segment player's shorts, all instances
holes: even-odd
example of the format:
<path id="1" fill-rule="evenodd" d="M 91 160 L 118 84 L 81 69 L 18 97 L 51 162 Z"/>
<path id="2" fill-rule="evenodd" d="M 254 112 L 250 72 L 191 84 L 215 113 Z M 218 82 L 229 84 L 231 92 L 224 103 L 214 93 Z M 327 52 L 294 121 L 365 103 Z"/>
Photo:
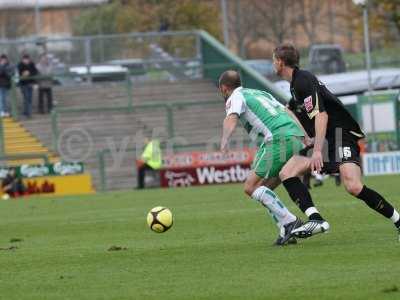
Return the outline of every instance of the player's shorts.
<path id="1" fill-rule="evenodd" d="M 322 169 L 321 173 L 330 174 L 335 174 L 339 173 L 339 168 L 341 164 L 346 163 L 354 163 L 361 166 L 361 162 L 360 149 L 358 143 L 359 138 L 355 136 L 350 133 L 343 133 L 342 138 L 339 139 L 332 137 L 327 136 L 328 147 L 324 147 L 324 166 Z M 311 157 L 313 149 L 313 146 L 309 146 L 300 151 L 300 155 Z"/>
<path id="2" fill-rule="evenodd" d="M 292 156 L 299 153 L 304 147 L 304 145 L 302 142 L 302 137 L 290 136 L 278 140 L 274 140 L 270 142 L 262 143 L 257 152 L 252 165 L 252 169 L 255 171 L 256 175 L 262 178 L 269 178 L 278 177 L 281 169 Z"/>

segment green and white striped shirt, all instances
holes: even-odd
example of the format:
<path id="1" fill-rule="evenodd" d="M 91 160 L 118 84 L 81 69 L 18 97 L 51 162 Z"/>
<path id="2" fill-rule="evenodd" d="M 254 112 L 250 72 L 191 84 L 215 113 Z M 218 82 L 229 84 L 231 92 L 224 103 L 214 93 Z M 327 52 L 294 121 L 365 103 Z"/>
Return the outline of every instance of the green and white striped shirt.
<path id="1" fill-rule="evenodd" d="M 250 89 L 238 87 L 233 92 L 226 102 L 226 112 L 227 116 L 231 114 L 237 114 L 240 118 L 242 124 L 253 140 L 256 140 L 258 136 L 262 136 L 265 142 L 284 137 L 293 136 L 304 136 L 303 132 L 291 117 L 285 110 L 285 107 L 270 94 L 260 90 Z"/>

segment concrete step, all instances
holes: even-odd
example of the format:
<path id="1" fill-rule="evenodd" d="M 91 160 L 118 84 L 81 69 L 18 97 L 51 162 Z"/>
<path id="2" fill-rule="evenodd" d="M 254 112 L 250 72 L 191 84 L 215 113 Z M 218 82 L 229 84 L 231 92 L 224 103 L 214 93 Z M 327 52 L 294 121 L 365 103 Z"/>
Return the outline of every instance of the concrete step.
<path id="1" fill-rule="evenodd" d="M 59 158 L 54 156 L 47 148 L 24 127 L 18 122 L 11 119 L 7 119 L 7 124 L 5 128 L 5 152 L 7 155 L 30 154 L 45 154 L 51 157 L 55 160 L 59 160 Z M 23 159 L 19 160 L 14 160 L 6 162 L 11 165 L 15 165 L 19 163 L 25 163 L 29 162 L 40 163 L 42 159 Z"/>
<path id="2" fill-rule="evenodd" d="M 5 145 L 5 150 L 8 152 L 15 151 L 19 151 L 34 152 L 44 150 L 48 150 L 48 149 L 40 144 L 34 144 L 28 143 L 30 144 L 26 144 L 20 143 L 22 144 L 16 144 L 12 145 L 8 144 Z"/>
<path id="3" fill-rule="evenodd" d="M 37 143 L 39 141 L 34 137 L 33 137 L 31 133 L 23 132 L 19 132 L 21 133 L 12 134 L 8 133 L 4 135 L 5 139 L 5 143 L 12 142 L 16 143 L 21 142 L 28 141 L 33 143 Z"/>
<path id="4" fill-rule="evenodd" d="M 24 128 L 19 124 L 8 124 L 10 125 L 4 125 L 3 128 L 5 131 L 11 130 L 15 130 L 22 129 Z"/>
<path id="5" fill-rule="evenodd" d="M 35 153 L 44 153 L 46 154 L 51 152 L 49 150 L 45 148 L 40 148 L 30 147 L 28 148 L 11 148 L 13 149 L 6 148 L 5 151 L 6 154 L 10 154 L 10 155 L 14 154 L 18 154 Z"/>
<path id="6" fill-rule="evenodd" d="M 19 160 L 13 160 L 7 161 L 7 165 L 12 166 L 17 166 L 25 164 L 32 165 L 36 165 L 44 163 L 42 159 L 21 159 Z M 59 161 L 59 159 L 57 158 L 53 158 L 49 159 L 50 164 L 51 163 L 55 163 Z"/>
<path id="7" fill-rule="evenodd" d="M 26 133 L 26 130 L 24 128 L 20 127 L 16 128 L 8 128 L 4 130 L 4 133 L 9 135 L 14 134 L 22 133 Z"/>

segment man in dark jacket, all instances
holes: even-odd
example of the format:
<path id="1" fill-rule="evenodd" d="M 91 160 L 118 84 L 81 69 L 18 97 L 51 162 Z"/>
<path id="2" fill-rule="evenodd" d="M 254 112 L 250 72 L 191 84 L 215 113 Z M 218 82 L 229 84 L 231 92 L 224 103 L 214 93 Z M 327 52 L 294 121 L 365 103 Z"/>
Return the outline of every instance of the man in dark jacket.
<path id="1" fill-rule="evenodd" d="M 18 70 L 20 78 L 20 86 L 24 101 L 24 109 L 23 114 L 28 118 L 30 118 L 32 113 L 32 104 L 33 84 L 35 84 L 35 80 L 31 77 L 38 75 L 38 71 L 34 63 L 28 54 L 24 54 L 21 61 L 18 65 Z"/>
<path id="2" fill-rule="evenodd" d="M 5 179 L 2 182 L 2 191 L 12 197 L 16 197 L 24 195 L 26 189 L 21 179 L 17 177 L 16 171 L 13 167 L 9 172 Z"/>
<path id="3" fill-rule="evenodd" d="M 7 99 L 8 98 L 9 90 L 11 87 L 11 80 L 13 73 L 13 68 L 9 62 L 8 57 L 4 54 L 3 53 L 0 57 L 0 117 L 5 117 L 9 116 L 9 107 Z"/>

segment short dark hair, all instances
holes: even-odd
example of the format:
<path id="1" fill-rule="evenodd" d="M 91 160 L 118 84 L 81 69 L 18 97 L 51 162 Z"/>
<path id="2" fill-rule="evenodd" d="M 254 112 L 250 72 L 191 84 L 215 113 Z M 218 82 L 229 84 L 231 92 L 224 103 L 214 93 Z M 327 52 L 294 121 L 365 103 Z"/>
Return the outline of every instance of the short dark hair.
<path id="1" fill-rule="evenodd" d="M 282 44 L 275 48 L 273 53 L 276 58 L 282 60 L 286 66 L 293 68 L 298 67 L 299 65 L 300 58 L 299 51 L 291 44 Z"/>
<path id="2" fill-rule="evenodd" d="M 238 72 L 234 70 L 228 70 L 221 74 L 221 75 L 219 79 L 219 86 L 220 88 L 223 84 L 231 89 L 234 89 L 241 86 L 241 80 L 239 72 Z"/>

